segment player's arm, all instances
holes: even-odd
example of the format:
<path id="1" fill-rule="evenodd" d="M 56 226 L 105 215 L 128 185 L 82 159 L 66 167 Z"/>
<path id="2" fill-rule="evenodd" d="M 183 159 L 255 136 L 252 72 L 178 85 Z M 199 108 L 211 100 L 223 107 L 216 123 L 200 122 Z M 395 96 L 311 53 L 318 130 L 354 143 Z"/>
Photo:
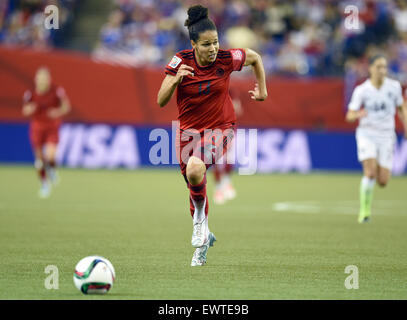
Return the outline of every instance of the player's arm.
<path id="1" fill-rule="evenodd" d="M 60 114 L 61 117 L 66 115 L 67 114 L 71 111 L 71 105 L 69 99 L 66 97 L 65 97 L 61 99 L 61 104 L 59 108 Z"/>
<path id="2" fill-rule="evenodd" d="M 163 81 L 157 97 L 157 102 L 160 107 L 164 107 L 170 100 L 178 84 L 182 81 L 183 77 L 188 75 L 193 76 L 194 69 L 188 65 L 182 64 L 179 68 L 177 74 L 173 76 L 168 74 L 166 76 Z"/>
<path id="3" fill-rule="evenodd" d="M 24 117 L 28 117 L 32 115 L 36 110 L 37 106 L 36 107 L 36 103 L 32 102 L 28 102 L 23 104 L 22 113 L 22 114 Z"/>
<path id="4" fill-rule="evenodd" d="M 68 98 L 65 97 L 61 99 L 61 103 L 59 107 L 48 111 L 48 116 L 51 118 L 59 118 L 64 116 L 70 112 L 71 108 Z"/>
<path id="5" fill-rule="evenodd" d="M 37 109 L 37 105 L 36 103 L 32 101 L 32 94 L 30 91 L 26 91 L 24 94 L 23 99 L 23 103 L 22 114 L 24 117 L 28 117 L 32 115 L 36 110 Z"/>
<path id="6" fill-rule="evenodd" d="M 397 108 L 398 110 L 398 116 L 403 125 L 404 129 L 404 135 L 407 140 L 407 100 L 405 100 L 402 105 Z"/>
<path id="7" fill-rule="evenodd" d="M 397 113 L 399 118 L 403 125 L 404 129 L 404 135 L 407 140 L 407 98 L 405 101 L 403 98 L 403 90 L 400 84 L 398 86 L 397 102 L 396 100 L 397 106 Z M 407 89 L 405 92 L 407 93 Z"/>
<path id="8" fill-rule="evenodd" d="M 257 82 L 254 90 L 249 91 L 252 99 L 259 101 L 263 101 L 267 98 L 267 94 L 266 79 L 265 72 L 262 60 L 260 55 L 252 49 L 247 48 L 245 49 L 246 57 L 244 66 L 251 66 L 254 72 Z"/>
<path id="9" fill-rule="evenodd" d="M 346 121 L 351 123 L 354 122 L 359 119 L 364 117 L 368 114 L 367 113 L 365 109 L 360 109 L 362 110 L 348 110 L 346 114 Z"/>
<path id="10" fill-rule="evenodd" d="M 60 101 L 60 104 L 58 108 L 52 109 L 48 111 L 48 116 L 51 118 L 59 118 L 64 116 L 70 112 L 71 110 L 71 106 L 70 102 L 63 89 L 59 88 L 57 93 Z"/>
<path id="11" fill-rule="evenodd" d="M 359 87 L 357 87 L 354 91 L 352 95 L 352 97 L 348 107 L 348 110 L 345 117 L 346 121 L 351 123 L 364 117 L 367 115 L 367 111 L 365 109 L 361 109 L 363 101 L 362 95 Z"/>

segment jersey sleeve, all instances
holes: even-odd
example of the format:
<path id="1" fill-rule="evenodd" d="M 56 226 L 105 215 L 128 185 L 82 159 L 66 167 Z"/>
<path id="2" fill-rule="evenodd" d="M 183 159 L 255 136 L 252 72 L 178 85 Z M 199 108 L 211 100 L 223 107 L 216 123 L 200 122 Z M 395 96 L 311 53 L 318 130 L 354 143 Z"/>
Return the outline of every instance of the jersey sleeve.
<path id="1" fill-rule="evenodd" d="M 356 111 L 360 109 L 363 103 L 362 93 L 361 91 L 361 87 L 356 87 L 352 95 L 351 100 L 348 106 L 348 110 Z"/>
<path id="2" fill-rule="evenodd" d="M 183 60 L 181 56 L 180 56 L 178 52 L 176 55 L 174 55 L 170 62 L 166 65 L 165 70 L 165 74 L 168 74 L 174 76 L 177 74 L 178 70 L 181 65 Z"/>
<path id="3" fill-rule="evenodd" d="M 246 54 L 244 49 L 232 49 L 228 50 L 230 51 L 232 57 L 233 71 L 241 71 L 246 59 Z"/>
<path id="4" fill-rule="evenodd" d="M 23 103 L 25 104 L 31 102 L 32 102 L 33 96 L 31 91 L 29 90 L 28 90 L 24 92 L 23 99 Z"/>

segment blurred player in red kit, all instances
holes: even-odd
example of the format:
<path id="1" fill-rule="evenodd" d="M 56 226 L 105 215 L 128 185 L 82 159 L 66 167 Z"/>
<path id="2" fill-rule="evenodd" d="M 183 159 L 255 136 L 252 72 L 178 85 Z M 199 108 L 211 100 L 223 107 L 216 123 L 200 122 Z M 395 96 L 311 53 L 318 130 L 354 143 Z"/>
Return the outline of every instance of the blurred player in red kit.
<path id="1" fill-rule="evenodd" d="M 34 89 L 27 90 L 24 94 L 22 112 L 24 116 L 31 118 L 29 132 L 30 141 L 34 152 L 35 162 L 35 167 L 38 173 L 41 183 L 39 194 L 40 198 L 46 198 L 50 195 L 51 189 L 51 184 L 55 185 L 58 181 L 58 177 L 56 171 L 56 154 L 59 137 L 58 131 L 61 124 L 61 118 L 70 111 L 70 104 L 63 88 L 53 84 L 49 70 L 45 67 L 41 67 L 36 72 L 34 82 Z"/>
<path id="2" fill-rule="evenodd" d="M 225 203 L 226 201 L 234 199 L 236 196 L 236 191 L 233 185 L 231 178 L 232 172 L 233 174 L 234 164 L 226 161 L 220 161 L 220 163 L 215 163 L 213 166 L 213 171 L 215 182 L 214 203 L 220 205 Z M 230 93 L 235 113 L 237 117 L 241 116 L 243 112 L 240 99 L 239 100 L 238 91 L 231 88 Z M 227 154 L 233 154 L 235 150 L 236 139 L 233 139 L 231 147 L 227 150 Z"/>
<path id="3" fill-rule="evenodd" d="M 249 92 L 253 100 L 262 101 L 266 99 L 267 92 L 264 68 L 260 55 L 250 49 L 239 49 L 223 50 L 219 49 L 218 34 L 215 24 L 208 18 L 208 9 L 196 4 L 188 9 L 188 18 L 185 23 L 188 28 L 192 49 L 179 52 L 174 56 L 165 69 L 166 76 L 158 93 L 157 102 L 162 107 L 166 105 L 177 88 L 177 99 L 179 127 L 176 139 L 176 150 L 182 173 L 189 189 L 190 210 L 193 221 L 192 246 L 196 248 L 190 266 L 201 266 L 206 263 L 207 251 L 216 239 L 213 233 L 208 230 L 208 198 L 206 192 L 206 170 L 218 159 L 223 156 L 233 138 L 236 119 L 231 98 L 229 94 L 229 86 L 230 74 L 234 71 L 240 71 L 243 66 L 252 66 L 257 82 L 253 91 Z M 208 131 L 213 133 L 216 129 L 218 133 L 207 135 Z"/>

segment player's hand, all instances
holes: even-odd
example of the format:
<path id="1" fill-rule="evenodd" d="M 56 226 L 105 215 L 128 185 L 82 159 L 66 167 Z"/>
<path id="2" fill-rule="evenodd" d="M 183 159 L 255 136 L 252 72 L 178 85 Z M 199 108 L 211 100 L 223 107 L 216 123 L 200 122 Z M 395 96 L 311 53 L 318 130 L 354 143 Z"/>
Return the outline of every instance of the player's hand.
<path id="1" fill-rule="evenodd" d="M 26 108 L 27 112 L 31 114 L 34 113 L 37 109 L 37 104 L 33 103 L 32 103 L 26 106 Z"/>
<path id="2" fill-rule="evenodd" d="M 189 76 L 193 77 L 194 75 L 194 69 L 190 66 L 183 64 L 182 64 L 178 70 L 178 71 L 175 77 L 178 84 L 179 83 L 182 81 L 182 80 L 184 76 Z"/>
<path id="3" fill-rule="evenodd" d="M 251 99 L 258 101 L 264 101 L 267 97 L 267 92 L 266 94 L 262 94 L 260 93 L 258 83 L 256 83 L 255 86 L 254 90 L 252 90 L 248 91 L 251 96 Z"/>
<path id="4" fill-rule="evenodd" d="M 29 103 L 27 103 L 27 104 L 23 106 L 23 111 L 22 111 L 24 116 L 31 116 L 37 109 L 37 104 L 33 102 Z"/>
<path id="5" fill-rule="evenodd" d="M 360 111 L 359 109 L 358 115 L 358 119 L 360 119 L 366 117 L 368 113 L 367 113 L 366 109 L 361 109 Z"/>
<path id="6" fill-rule="evenodd" d="M 52 109 L 48 111 L 47 114 L 49 118 L 54 119 L 61 117 L 61 114 L 59 110 L 57 109 Z"/>

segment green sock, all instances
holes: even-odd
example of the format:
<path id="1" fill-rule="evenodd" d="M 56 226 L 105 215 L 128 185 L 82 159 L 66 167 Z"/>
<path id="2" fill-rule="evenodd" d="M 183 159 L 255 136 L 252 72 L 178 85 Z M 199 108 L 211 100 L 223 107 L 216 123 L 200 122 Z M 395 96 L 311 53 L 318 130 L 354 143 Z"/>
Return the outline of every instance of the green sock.
<path id="1" fill-rule="evenodd" d="M 365 217 L 369 217 L 371 214 L 371 209 L 373 194 L 374 187 L 375 183 L 375 179 L 369 179 L 368 177 L 364 176 L 362 179 L 360 186 L 360 212 L 359 219 L 363 219 Z"/>

